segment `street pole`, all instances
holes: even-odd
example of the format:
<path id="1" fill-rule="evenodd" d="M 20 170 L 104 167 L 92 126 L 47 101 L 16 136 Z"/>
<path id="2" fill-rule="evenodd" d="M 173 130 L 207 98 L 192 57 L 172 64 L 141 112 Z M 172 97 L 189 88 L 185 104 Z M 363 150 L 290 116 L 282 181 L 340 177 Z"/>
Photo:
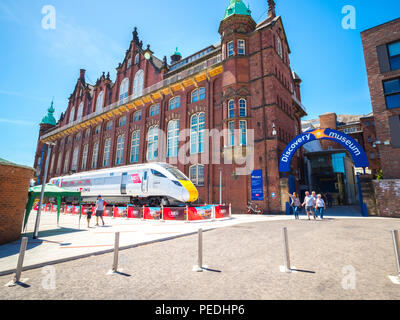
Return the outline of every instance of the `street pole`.
<path id="1" fill-rule="evenodd" d="M 33 239 L 37 239 L 38 235 L 38 231 L 40 222 L 40 219 L 42 204 L 44 196 L 45 188 L 47 177 L 49 163 L 50 161 L 51 151 L 53 144 L 48 144 L 48 148 L 45 167 L 44 174 L 42 181 L 42 185 L 40 198 L 39 202 L 37 215 L 35 225 Z"/>
<path id="2" fill-rule="evenodd" d="M 220 168 L 220 179 L 219 194 L 219 204 L 222 205 L 222 168 Z"/>

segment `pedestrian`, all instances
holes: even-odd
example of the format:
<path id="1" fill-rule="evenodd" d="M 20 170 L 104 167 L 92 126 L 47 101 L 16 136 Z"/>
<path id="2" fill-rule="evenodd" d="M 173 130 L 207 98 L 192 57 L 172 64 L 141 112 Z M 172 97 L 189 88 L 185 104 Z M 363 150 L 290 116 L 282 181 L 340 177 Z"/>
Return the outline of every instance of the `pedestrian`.
<path id="1" fill-rule="evenodd" d="M 316 202 L 316 208 L 317 212 L 319 212 L 321 219 L 323 219 L 324 213 L 325 209 L 326 211 L 326 206 L 325 202 L 322 198 L 321 194 L 318 194 Z"/>
<path id="2" fill-rule="evenodd" d="M 313 203 L 313 209 L 315 214 L 314 215 L 314 219 L 318 218 L 318 213 L 316 209 L 316 202 L 317 198 L 316 193 L 315 191 L 312 191 Z"/>
<path id="3" fill-rule="evenodd" d="M 299 198 L 296 193 L 295 191 L 292 196 L 289 192 L 289 196 L 291 199 L 291 206 L 293 209 L 295 217 L 295 219 L 299 219 L 299 213 L 298 213 L 301 207 L 301 203 Z"/>
<path id="4" fill-rule="evenodd" d="M 314 199 L 307 190 L 305 193 L 305 198 L 303 203 L 302 206 L 306 206 L 305 207 L 307 214 L 308 220 L 310 220 L 310 213 L 312 213 L 315 220 L 314 203 Z"/>
<path id="5" fill-rule="evenodd" d="M 103 200 L 101 195 L 99 195 L 97 199 L 95 208 L 96 216 L 96 226 L 99 226 L 98 222 L 99 218 L 100 217 L 102 221 L 104 227 L 105 224 L 103 218 L 103 214 L 105 205 L 105 201 Z"/>
<path id="6" fill-rule="evenodd" d="M 87 217 L 87 224 L 88 226 L 86 227 L 90 228 L 90 223 L 92 212 L 91 208 L 90 210 L 89 208 L 86 213 Z M 85 212 L 85 208 L 83 207 L 84 212 Z"/>

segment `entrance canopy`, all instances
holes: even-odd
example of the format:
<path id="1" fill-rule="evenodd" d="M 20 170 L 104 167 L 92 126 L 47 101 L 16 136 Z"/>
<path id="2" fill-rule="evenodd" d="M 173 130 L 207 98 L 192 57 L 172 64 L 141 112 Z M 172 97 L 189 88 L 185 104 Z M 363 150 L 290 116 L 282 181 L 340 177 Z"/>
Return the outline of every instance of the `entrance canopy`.
<path id="1" fill-rule="evenodd" d="M 351 137 L 343 132 L 331 129 L 318 129 L 314 130 L 310 130 L 301 134 L 298 136 L 288 144 L 281 156 L 279 166 L 279 172 L 290 172 L 291 162 L 292 158 L 298 149 L 305 144 L 312 141 L 316 140 L 325 139 L 337 142 L 345 148 L 350 154 L 354 162 L 354 166 L 360 168 L 365 168 L 369 167 L 369 161 L 367 156 L 365 152 L 361 146 Z"/>
<path id="2" fill-rule="evenodd" d="M 81 206 L 81 191 L 73 191 L 61 188 L 52 184 L 45 184 L 44 197 L 47 198 L 57 198 L 57 225 L 59 221 L 60 208 L 61 204 L 61 197 L 77 197 L 79 201 L 79 206 Z M 25 215 L 23 228 L 25 230 L 28 219 L 34 203 L 36 199 L 40 198 L 41 193 L 42 189 L 42 186 L 37 186 L 29 188 L 28 200 Z"/>

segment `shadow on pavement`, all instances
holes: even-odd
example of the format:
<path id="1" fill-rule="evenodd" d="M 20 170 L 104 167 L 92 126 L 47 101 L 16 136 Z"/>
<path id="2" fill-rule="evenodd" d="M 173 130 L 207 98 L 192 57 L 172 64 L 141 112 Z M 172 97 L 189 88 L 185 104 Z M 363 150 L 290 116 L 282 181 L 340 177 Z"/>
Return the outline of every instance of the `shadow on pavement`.
<path id="1" fill-rule="evenodd" d="M 68 243 L 43 239 L 44 238 L 57 235 L 86 231 L 84 230 L 75 229 L 69 228 L 64 228 L 62 227 L 57 229 L 40 231 L 38 235 L 38 239 L 32 239 L 33 232 L 25 233 L 26 234 L 21 234 L 21 238 L 23 237 L 28 237 L 28 241 L 26 250 L 28 251 L 34 248 L 43 244 L 49 243 L 58 244 L 61 246 L 71 245 L 71 243 Z M 21 239 L 19 240 L 9 243 L 0 246 L 0 259 L 6 257 L 14 255 L 19 253 L 21 244 Z"/>

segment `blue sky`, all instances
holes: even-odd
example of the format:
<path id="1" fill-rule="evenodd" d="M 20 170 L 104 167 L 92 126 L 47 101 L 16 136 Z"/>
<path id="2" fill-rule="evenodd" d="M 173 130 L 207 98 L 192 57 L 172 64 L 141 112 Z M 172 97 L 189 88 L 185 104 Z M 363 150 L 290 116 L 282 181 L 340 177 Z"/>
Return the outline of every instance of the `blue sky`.
<path id="1" fill-rule="evenodd" d="M 0 157 L 17 163 L 32 166 L 40 122 L 50 104 L 53 96 L 57 119 L 67 106 L 67 100 L 72 91 L 78 77 L 80 68 L 86 69 L 88 81 L 94 83 L 103 71 L 110 71 L 111 77 L 115 79 L 115 69 L 128 48 L 134 26 L 138 26 L 139 36 L 145 45 L 150 44 L 152 49 L 159 58 L 171 55 L 177 45 L 184 57 L 219 41 L 218 25 L 230 0 L 206 0 L 198 1 L 172 0 L 168 1 L 154 0 L 141 1 L 135 0 L 116 0 L 110 1 L 78 0 L 0 0 L 0 38 L 1 48 L 0 71 Z M 367 0 L 313 0 L 291 1 L 276 0 L 278 14 L 282 16 L 292 53 L 291 62 L 293 68 L 303 80 L 302 89 L 302 98 L 309 114 L 308 119 L 332 110 L 339 114 L 366 114 L 372 112 L 360 35 L 361 31 L 399 17 L 399 6 L 396 0 L 377 1 Z M 42 8 L 46 4 L 56 8 L 56 30 L 46 30 L 42 28 Z M 343 16 L 342 7 L 346 5 L 353 5 L 356 10 L 356 30 L 344 30 L 341 23 Z M 260 23 L 266 16 L 267 0 L 248 0 L 253 19 Z"/>

